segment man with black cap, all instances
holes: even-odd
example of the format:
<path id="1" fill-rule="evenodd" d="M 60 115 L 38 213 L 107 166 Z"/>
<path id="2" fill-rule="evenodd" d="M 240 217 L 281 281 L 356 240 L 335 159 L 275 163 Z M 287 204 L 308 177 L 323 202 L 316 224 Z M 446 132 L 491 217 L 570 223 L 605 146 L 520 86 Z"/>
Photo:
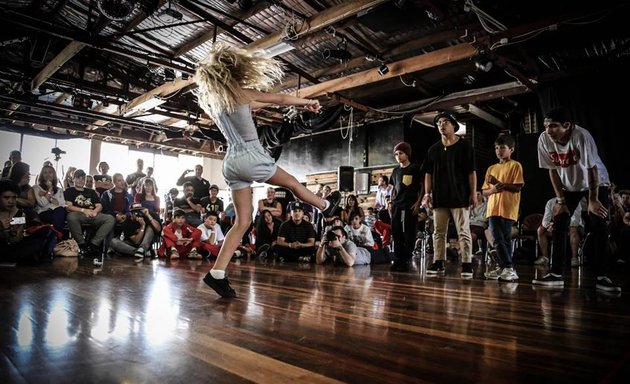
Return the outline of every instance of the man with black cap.
<path id="1" fill-rule="evenodd" d="M 597 278 L 596 283 L 597 290 L 615 293 L 621 292 L 621 287 L 608 277 L 612 257 L 608 249 L 608 230 L 607 221 L 608 215 L 610 182 L 607 170 L 598 154 L 597 147 L 593 138 L 587 130 L 573 123 L 570 113 L 566 108 L 560 107 L 552 109 L 546 113 L 544 120 L 545 131 L 539 136 L 538 151 L 539 167 L 548 169 L 551 182 L 556 195 L 555 205 L 553 210 L 554 224 L 552 234 L 554 255 L 565 255 L 566 240 L 569 229 L 571 215 L 583 197 L 587 198 L 590 230 L 597 254 L 593 259 Z M 560 288 L 564 286 L 563 274 L 565 262 L 564 257 L 554 257 L 551 272 L 541 278 L 533 279 L 532 284 Z"/>
<path id="2" fill-rule="evenodd" d="M 446 240 L 448 229 L 449 217 L 452 216 L 459 239 L 462 261 L 461 277 L 466 279 L 473 278 L 472 259 L 472 244 L 469 221 L 469 206 L 477 207 L 477 197 L 476 188 L 477 182 L 474 153 L 471 144 L 459 136 L 455 135 L 459 125 L 455 118 L 449 112 L 440 112 L 434 119 L 434 124 L 439 131 L 441 139 L 429 148 L 423 165 L 425 194 L 422 199 L 423 206 L 434 209 L 434 231 L 433 235 L 434 249 L 434 261 L 427 269 L 427 275 L 434 275 L 444 273 L 444 262 L 446 258 Z"/>
<path id="3" fill-rule="evenodd" d="M 411 258 L 415 244 L 417 215 L 419 211 L 421 200 L 420 192 L 421 174 L 420 167 L 416 164 L 410 162 L 412 150 L 411 145 L 406 142 L 400 142 L 394 148 L 393 154 L 399 165 L 393 169 L 389 183 L 393 185 L 392 196 L 391 229 L 394 242 L 394 251 L 396 259 L 390 268 L 395 271 L 404 271 L 408 270 L 408 263 Z"/>
<path id="4" fill-rule="evenodd" d="M 224 203 L 222 199 L 218 197 L 219 188 L 216 184 L 212 184 L 209 188 L 209 196 L 203 197 L 200 202 L 204 213 L 211 212 L 215 212 L 219 213 L 224 211 Z"/>
<path id="5" fill-rule="evenodd" d="M 315 241 L 316 235 L 313 225 L 304 219 L 304 206 L 302 202 L 298 201 L 294 201 L 290 207 L 290 219 L 282 223 L 279 230 L 277 244 L 275 249 L 279 257 L 283 258 L 288 261 L 296 261 L 301 257 L 309 257 L 315 255 Z"/>

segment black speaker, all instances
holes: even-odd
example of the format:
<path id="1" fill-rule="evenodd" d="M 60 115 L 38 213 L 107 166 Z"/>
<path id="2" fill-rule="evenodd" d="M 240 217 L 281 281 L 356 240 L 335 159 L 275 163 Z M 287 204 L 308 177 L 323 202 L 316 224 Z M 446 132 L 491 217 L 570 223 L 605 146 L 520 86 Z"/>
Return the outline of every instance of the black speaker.
<path id="1" fill-rule="evenodd" d="M 338 171 L 338 190 L 344 192 L 349 192 L 354 190 L 354 168 L 351 166 L 339 166 Z"/>

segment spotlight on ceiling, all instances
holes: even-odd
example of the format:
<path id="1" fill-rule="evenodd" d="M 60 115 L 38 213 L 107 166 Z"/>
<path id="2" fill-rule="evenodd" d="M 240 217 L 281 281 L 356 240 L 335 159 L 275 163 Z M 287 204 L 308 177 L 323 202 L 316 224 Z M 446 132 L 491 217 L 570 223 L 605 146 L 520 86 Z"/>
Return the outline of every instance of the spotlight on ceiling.
<path id="1" fill-rule="evenodd" d="M 325 49 L 322 54 L 324 59 L 328 59 L 331 58 L 340 60 L 341 62 L 345 62 L 349 61 L 352 57 L 351 53 L 345 49 Z"/>
<path id="2" fill-rule="evenodd" d="M 475 63 L 475 67 L 479 70 L 485 72 L 489 72 L 491 69 L 493 65 L 492 61 L 486 60 L 476 60 Z"/>
<path id="3" fill-rule="evenodd" d="M 134 0 L 97 0 L 97 6 L 100 11 L 102 15 L 111 20 L 116 21 L 124 20 L 132 14 L 138 4 L 138 2 Z"/>
<path id="4" fill-rule="evenodd" d="M 385 64 L 383 64 L 378 67 L 378 71 L 379 75 L 383 76 L 387 74 L 389 71 L 389 67 Z"/>

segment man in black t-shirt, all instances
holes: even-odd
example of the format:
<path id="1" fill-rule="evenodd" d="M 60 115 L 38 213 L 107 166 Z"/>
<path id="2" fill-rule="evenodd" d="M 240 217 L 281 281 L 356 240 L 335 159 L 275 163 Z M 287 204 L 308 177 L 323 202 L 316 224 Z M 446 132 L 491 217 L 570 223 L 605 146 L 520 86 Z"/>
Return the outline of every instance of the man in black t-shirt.
<path id="1" fill-rule="evenodd" d="M 417 214 L 420 207 L 420 193 L 421 173 L 418 165 L 410 162 L 412 149 L 410 144 L 406 142 L 401 142 L 394 147 L 394 156 L 399 165 L 393 170 L 389 182 L 393 185 L 392 198 L 391 226 L 394 243 L 394 251 L 396 259 L 392 265 L 391 269 L 397 271 L 404 271 L 408 269 L 408 263 L 411 258 L 415 246 Z"/>
<path id="2" fill-rule="evenodd" d="M 152 215 L 147 208 L 143 208 L 140 204 L 134 204 L 131 208 L 130 214 L 122 224 L 122 232 L 125 240 L 115 237 L 112 239 L 110 247 L 115 251 L 124 255 L 134 255 L 134 262 L 138 263 L 142 262 L 147 252 L 149 252 L 156 233 L 161 232 L 161 226 L 155 214 Z"/>
<path id="3" fill-rule="evenodd" d="M 275 250 L 279 256 L 288 261 L 296 261 L 301 257 L 307 256 L 309 257 L 314 255 L 316 250 L 315 245 L 315 239 L 316 235 L 313 225 L 309 222 L 303 219 L 304 213 L 304 208 L 303 203 L 296 201 L 291 204 L 291 218 L 281 224 L 279 231 Z"/>
<path id="4" fill-rule="evenodd" d="M 203 209 L 203 213 L 210 212 L 215 212 L 219 213 L 224 211 L 224 204 L 223 200 L 218 197 L 219 186 L 212 184 L 209 189 L 210 195 L 206 197 L 202 198 L 200 203 Z"/>
<path id="5" fill-rule="evenodd" d="M 173 203 L 174 208 L 175 210 L 180 209 L 185 212 L 186 221 L 190 226 L 196 227 L 200 225 L 203 221 L 200 214 L 202 207 L 199 200 L 194 197 L 194 192 L 192 183 L 186 182 L 184 185 L 184 196 L 181 198 L 176 198 Z"/>
<path id="6" fill-rule="evenodd" d="M 449 219 L 452 215 L 458 235 L 462 261 L 461 278 L 473 278 L 472 261 L 472 244 L 469 221 L 469 206 L 477 206 L 475 159 L 472 146 L 468 141 L 454 134 L 460 125 L 451 114 L 442 111 L 433 120 L 441 135 L 441 140 L 430 147 L 423 165 L 425 193 L 422 200 L 422 205 L 433 209 L 434 225 L 434 262 L 427 269 L 427 275 L 433 275 L 444 272 L 444 261 L 446 257 L 446 241 Z"/>
<path id="7" fill-rule="evenodd" d="M 99 174 L 93 176 L 94 182 L 94 188 L 99 195 L 100 196 L 105 191 L 115 187 L 114 186 L 112 176 L 107 174 L 110 168 L 107 162 L 103 161 L 98 164 Z"/>
<path id="8" fill-rule="evenodd" d="M 100 254 L 103 241 L 112 231 L 115 224 L 115 220 L 113 216 L 101 213 L 103 208 L 99 197 L 96 191 L 85 187 L 85 172 L 79 169 L 75 171 L 73 178 L 74 186 L 69 188 L 64 191 L 64 198 L 66 202 L 67 218 L 68 226 L 73 239 L 75 239 L 84 254 Z M 94 233 L 91 237 L 89 245 L 87 244 L 83 235 L 82 224 L 88 224 L 93 227 Z"/>

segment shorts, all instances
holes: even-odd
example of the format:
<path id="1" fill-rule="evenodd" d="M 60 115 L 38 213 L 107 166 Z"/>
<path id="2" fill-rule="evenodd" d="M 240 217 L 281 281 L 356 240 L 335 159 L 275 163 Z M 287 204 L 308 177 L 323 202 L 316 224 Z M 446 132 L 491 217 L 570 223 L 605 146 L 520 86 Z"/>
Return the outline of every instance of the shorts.
<path id="1" fill-rule="evenodd" d="M 222 165 L 222 173 L 230 190 L 240 190 L 251 186 L 254 181 L 264 183 L 275 174 L 277 167 L 273 159 L 263 148 L 258 140 L 254 140 L 229 146 Z"/>

